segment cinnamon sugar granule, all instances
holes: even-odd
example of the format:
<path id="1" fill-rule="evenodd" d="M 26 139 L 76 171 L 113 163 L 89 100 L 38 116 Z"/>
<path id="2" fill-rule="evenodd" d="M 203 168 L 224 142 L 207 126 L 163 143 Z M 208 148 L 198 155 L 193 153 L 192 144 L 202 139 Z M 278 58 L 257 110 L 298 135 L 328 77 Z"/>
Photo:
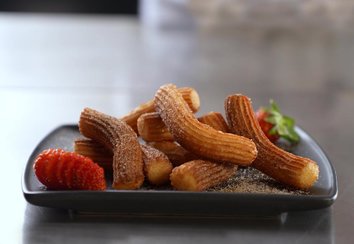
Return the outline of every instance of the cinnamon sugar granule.
<path id="1" fill-rule="evenodd" d="M 249 167 L 246 168 L 240 167 L 235 176 L 231 178 L 226 182 L 218 186 L 212 188 L 207 191 L 216 192 L 224 192 L 247 193 L 255 193 L 278 194 L 306 195 L 310 192 L 287 187 L 282 184 L 277 182 L 256 169 Z"/>

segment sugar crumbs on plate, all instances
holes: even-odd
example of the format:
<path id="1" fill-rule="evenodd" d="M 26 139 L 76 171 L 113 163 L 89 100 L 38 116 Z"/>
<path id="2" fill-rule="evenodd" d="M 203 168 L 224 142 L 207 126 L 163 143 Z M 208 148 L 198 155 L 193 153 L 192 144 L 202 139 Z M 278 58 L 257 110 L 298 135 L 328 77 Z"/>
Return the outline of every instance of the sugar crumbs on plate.
<path id="1" fill-rule="evenodd" d="M 277 182 L 256 169 L 248 167 L 249 168 L 240 168 L 235 176 L 231 178 L 226 182 L 210 189 L 207 191 L 218 192 L 224 192 L 247 193 L 253 193 L 276 194 L 304 195 L 309 195 L 309 192 L 288 187 L 282 184 Z"/>

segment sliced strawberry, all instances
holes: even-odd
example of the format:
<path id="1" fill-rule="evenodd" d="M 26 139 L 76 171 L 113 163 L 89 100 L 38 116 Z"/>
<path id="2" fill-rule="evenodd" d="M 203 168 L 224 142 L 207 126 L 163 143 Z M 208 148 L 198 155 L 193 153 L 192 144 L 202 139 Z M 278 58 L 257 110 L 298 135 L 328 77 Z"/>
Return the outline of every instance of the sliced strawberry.
<path id="1" fill-rule="evenodd" d="M 104 176 L 104 172 L 102 168 L 96 164 L 90 159 L 72 152 L 66 152 L 61 149 L 48 149 L 39 154 L 35 161 L 33 168 L 38 180 L 48 188 L 53 190 L 62 189 L 92 190 L 104 190 L 106 187 L 106 182 Z"/>

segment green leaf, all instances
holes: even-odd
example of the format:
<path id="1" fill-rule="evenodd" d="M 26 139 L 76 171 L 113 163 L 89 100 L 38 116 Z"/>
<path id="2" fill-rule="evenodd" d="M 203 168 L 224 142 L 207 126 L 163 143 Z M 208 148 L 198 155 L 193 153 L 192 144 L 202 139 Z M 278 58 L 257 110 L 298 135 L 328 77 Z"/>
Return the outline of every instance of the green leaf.
<path id="1" fill-rule="evenodd" d="M 265 121 L 274 125 L 277 124 L 277 120 L 275 116 L 270 116 L 266 118 Z"/>
<path id="2" fill-rule="evenodd" d="M 271 98 L 270 102 L 270 106 L 263 109 L 268 113 L 268 117 L 265 118 L 265 121 L 273 125 L 272 129 L 269 132 L 270 135 L 274 135 L 278 134 L 281 137 L 287 140 L 292 144 L 295 144 L 299 142 L 300 138 L 298 134 L 296 132 L 294 128 L 295 128 L 295 120 L 292 118 L 288 116 L 282 114 L 278 105 Z"/>
<path id="3" fill-rule="evenodd" d="M 270 103 L 272 110 L 276 111 L 280 113 L 280 111 L 279 106 L 275 103 L 273 99 L 270 99 Z"/>
<path id="4" fill-rule="evenodd" d="M 278 134 L 276 126 L 273 126 L 273 127 L 269 132 L 270 135 L 274 135 Z"/>

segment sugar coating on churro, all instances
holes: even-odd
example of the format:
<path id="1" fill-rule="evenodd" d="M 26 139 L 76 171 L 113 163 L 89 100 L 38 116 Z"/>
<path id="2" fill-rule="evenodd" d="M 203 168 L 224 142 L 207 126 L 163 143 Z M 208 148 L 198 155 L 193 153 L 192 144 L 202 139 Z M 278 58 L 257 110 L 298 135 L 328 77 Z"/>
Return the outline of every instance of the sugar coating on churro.
<path id="1" fill-rule="evenodd" d="M 113 117 L 86 107 L 81 114 L 79 123 L 79 127 L 81 134 L 102 144 L 113 152 L 113 182 L 112 187 L 116 189 L 136 189 L 140 187 L 144 181 L 143 166 L 142 152 L 138 141 L 137 136 L 130 126 L 129 126 L 123 121 Z"/>
<path id="2" fill-rule="evenodd" d="M 140 105 L 133 110 L 128 114 L 122 117 L 121 120 L 122 120 L 128 124 L 137 134 L 138 132 L 137 121 L 139 117 L 143 114 L 153 112 L 155 112 L 154 101 L 155 100 L 150 100 Z M 181 95 L 188 105 L 191 111 L 195 113 L 199 110 L 200 105 L 200 101 L 199 96 L 196 90 L 190 87 L 181 87 L 183 88 L 178 88 L 178 91 Z"/>
<path id="3" fill-rule="evenodd" d="M 153 100 L 151 100 L 147 102 L 142 104 L 135 108 L 129 113 L 121 118 L 121 120 L 122 120 L 128 124 L 136 133 L 138 132 L 137 125 L 137 121 L 140 116 L 145 113 L 153 112 L 154 110 L 154 104 Z"/>
<path id="4" fill-rule="evenodd" d="M 249 165 L 256 158 L 257 150 L 255 145 L 250 139 L 240 136 L 215 130 L 211 127 L 200 122 L 196 119 L 174 85 L 171 84 L 160 87 L 155 96 L 155 106 L 166 126 L 173 136 L 176 141 L 182 146 L 193 153 L 202 157 L 222 162 L 228 162 L 240 165 Z"/>
<path id="5" fill-rule="evenodd" d="M 142 114 L 139 118 L 137 122 L 137 126 L 139 134 L 145 142 L 146 141 L 173 141 L 174 139 L 171 133 L 170 133 L 165 125 L 162 120 L 160 116 L 157 112 L 151 112 L 153 113 L 148 113 Z"/>
<path id="6" fill-rule="evenodd" d="M 157 112 L 153 112 L 151 113 L 146 113 L 141 115 L 137 121 L 137 126 L 139 135 L 141 136 L 143 140 L 148 142 L 153 141 L 157 142 L 158 141 L 174 141 L 173 135 L 169 131 L 166 126 Z M 229 132 L 228 126 L 225 120 L 221 114 L 217 112 L 210 112 L 197 118 L 202 123 L 210 126 L 216 130 L 224 132 Z"/>
<path id="7" fill-rule="evenodd" d="M 229 96 L 225 101 L 225 109 L 230 128 L 232 132 L 253 139 L 257 146 L 258 153 L 257 159 L 253 162 L 252 166 L 278 181 L 291 186 L 302 189 L 309 189 L 316 181 L 318 179 L 319 171 L 318 165 L 313 160 L 295 155 L 289 152 L 287 152 L 273 144 L 264 134 L 256 118 L 249 97 L 238 94 Z"/>
<path id="8" fill-rule="evenodd" d="M 159 141 L 157 142 L 148 142 L 148 145 L 153 147 L 164 153 L 169 159 L 173 165 L 174 166 L 178 166 L 188 161 L 195 160 L 193 159 L 198 159 L 199 157 L 185 149 L 177 143 L 173 141 Z"/>
<path id="9" fill-rule="evenodd" d="M 204 124 L 206 124 L 217 130 L 224 132 L 229 132 L 229 129 L 227 124 L 224 118 L 221 113 L 217 112 L 210 112 L 206 114 L 199 117 L 198 116 L 198 121 L 199 121 Z"/>
<path id="10" fill-rule="evenodd" d="M 181 87 L 183 88 L 178 88 L 178 92 L 182 95 L 183 98 L 186 102 L 193 113 L 195 113 L 199 110 L 200 106 L 200 100 L 199 95 L 195 89 L 190 87 Z"/>
<path id="11" fill-rule="evenodd" d="M 104 171 L 112 171 L 112 167 L 113 155 L 112 151 L 108 149 L 101 144 L 93 140 L 84 138 L 85 139 L 79 139 L 75 140 L 74 145 L 74 151 L 79 154 L 88 157 L 106 170 Z"/>
<path id="12" fill-rule="evenodd" d="M 142 153 L 143 151 L 144 171 L 145 175 L 147 179 L 151 184 L 156 185 L 160 185 L 165 183 L 169 181 L 169 176 L 171 172 L 173 167 L 167 156 L 162 152 L 150 146 L 146 145 L 141 145 Z M 112 171 L 112 167 L 113 155 L 111 151 L 101 145 L 101 144 L 90 139 L 78 139 L 75 141 L 74 148 L 75 152 L 79 154 L 90 158 L 100 166 L 108 171 Z"/>
<path id="13" fill-rule="evenodd" d="M 161 185 L 167 183 L 169 180 L 170 173 L 171 173 L 173 168 L 172 164 L 166 155 L 160 151 L 150 146 L 146 145 L 141 145 L 142 151 L 143 152 L 144 168 L 145 175 L 148 181 L 152 184 L 157 185 Z"/>
<path id="14" fill-rule="evenodd" d="M 205 160 L 194 160 L 185 163 L 173 169 L 173 170 L 170 176 L 171 181 L 171 185 L 178 190 L 195 191 L 202 191 L 219 184 L 225 181 L 235 174 L 237 170 L 237 165 L 231 164 L 225 164 L 207 161 Z"/>
<path id="15" fill-rule="evenodd" d="M 113 181 L 112 188 L 117 189 L 136 189 L 141 187 L 145 177 L 150 184 L 146 184 L 143 188 L 152 186 L 156 189 L 173 188 L 177 190 L 198 191 L 245 192 L 291 194 L 307 194 L 306 190 L 313 186 L 319 176 L 319 167 L 313 160 L 292 154 L 279 148 L 267 139 L 257 121 L 249 98 L 238 94 L 227 97 L 225 101 L 225 108 L 228 124 L 221 113 L 211 112 L 198 118 L 193 113 L 199 109 L 200 105 L 199 95 L 193 88 L 187 87 L 177 89 L 175 85 L 169 84 L 159 88 L 155 95 L 154 99 L 142 104 L 127 115 L 119 119 L 88 108 L 83 109 L 80 117 L 79 128 L 81 134 L 90 139 L 79 139 L 75 141 L 75 152 L 90 158 L 106 169 L 113 170 Z M 139 144 L 137 133 L 146 141 L 147 145 Z M 237 172 L 238 165 L 252 167 L 242 168 Z M 169 185 L 165 184 L 170 181 Z"/>

